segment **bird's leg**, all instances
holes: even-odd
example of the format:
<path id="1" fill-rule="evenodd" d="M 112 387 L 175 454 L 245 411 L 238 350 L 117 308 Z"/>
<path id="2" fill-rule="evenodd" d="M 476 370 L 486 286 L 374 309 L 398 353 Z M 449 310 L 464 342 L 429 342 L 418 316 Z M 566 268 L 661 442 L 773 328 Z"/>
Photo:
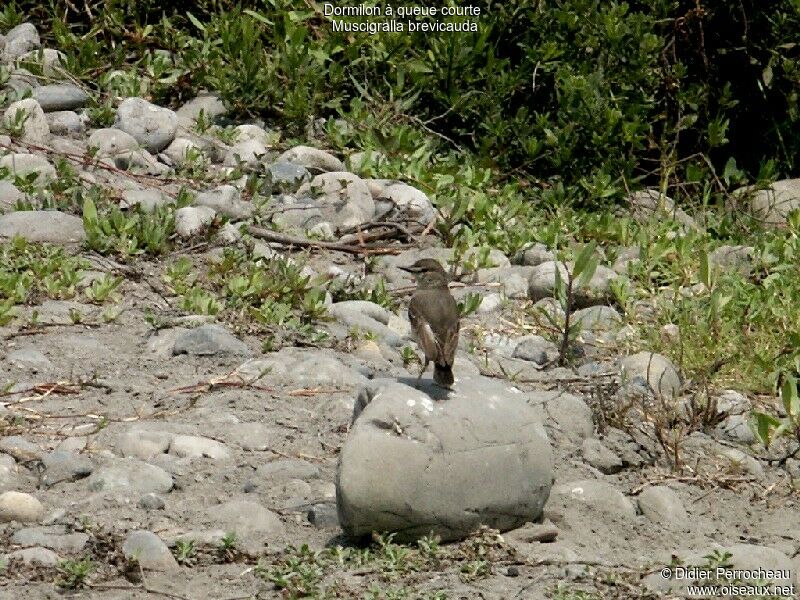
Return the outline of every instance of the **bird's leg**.
<path id="1" fill-rule="evenodd" d="M 430 362 L 426 355 L 426 357 L 424 363 L 418 375 L 415 385 L 415 387 L 419 387 L 419 385 L 421 378 L 423 374 L 427 368 Z"/>

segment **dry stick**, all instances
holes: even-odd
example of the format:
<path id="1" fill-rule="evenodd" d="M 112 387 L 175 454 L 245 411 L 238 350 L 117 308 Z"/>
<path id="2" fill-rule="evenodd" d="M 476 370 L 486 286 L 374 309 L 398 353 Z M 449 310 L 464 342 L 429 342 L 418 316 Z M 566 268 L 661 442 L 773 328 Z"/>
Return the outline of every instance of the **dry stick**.
<path id="1" fill-rule="evenodd" d="M 247 228 L 250 235 L 273 242 L 290 246 L 295 246 L 303 248 L 317 248 L 338 251 L 353 254 L 368 255 L 398 254 L 404 249 L 410 246 L 404 245 L 395 247 L 375 246 L 359 246 L 339 243 L 335 242 L 315 241 L 290 237 L 259 227 L 251 226 Z"/>

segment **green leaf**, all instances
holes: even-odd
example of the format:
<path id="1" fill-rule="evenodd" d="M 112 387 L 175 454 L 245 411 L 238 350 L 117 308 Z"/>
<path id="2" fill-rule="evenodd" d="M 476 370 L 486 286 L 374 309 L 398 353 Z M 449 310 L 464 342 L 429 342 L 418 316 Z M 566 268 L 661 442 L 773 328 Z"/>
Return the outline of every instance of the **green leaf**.
<path id="1" fill-rule="evenodd" d="M 782 399 L 785 411 L 791 417 L 797 417 L 800 413 L 800 398 L 798 395 L 797 382 L 795 377 L 791 375 L 787 375 L 783 383 L 781 390 Z"/>
<path id="2" fill-rule="evenodd" d="M 187 11 L 186 15 L 190 22 L 201 31 L 205 32 L 205 26 L 191 13 Z"/>
<path id="3" fill-rule="evenodd" d="M 584 271 L 593 255 L 596 248 L 596 243 L 593 242 L 584 246 L 579 253 L 575 261 L 573 272 L 573 277 L 579 277 Z"/>
<path id="4" fill-rule="evenodd" d="M 709 291 L 712 287 L 712 271 L 709 254 L 704 248 L 700 254 L 700 280 Z"/>
<path id="5" fill-rule="evenodd" d="M 772 416 L 764 413 L 754 412 L 753 416 L 755 423 L 755 433 L 765 447 L 769 447 L 770 443 L 771 430 L 777 427 L 781 424 L 779 420 Z"/>

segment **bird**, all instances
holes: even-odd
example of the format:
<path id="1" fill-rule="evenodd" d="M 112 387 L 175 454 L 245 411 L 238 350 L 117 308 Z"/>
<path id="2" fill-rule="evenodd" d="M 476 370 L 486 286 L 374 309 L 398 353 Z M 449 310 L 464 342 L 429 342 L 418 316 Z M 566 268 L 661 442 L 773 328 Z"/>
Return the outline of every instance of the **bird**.
<path id="1" fill-rule="evenodd" d="M 453 365 L 459 336 L 460 320 L 459 308 L 448 287 L 448 277 L 442 265 L 434 259 L 424 258 L 409 266 L 400 268 L 415 275 L 417 286 L 410 303 L 408 313 L 413 335 L 423 350 L 425 357 L 424 363 L 417 379 L 417 385 L 430 362 L 434 363 L 433 381 L 441 387 L 449 388 L 454 384 Z"/>

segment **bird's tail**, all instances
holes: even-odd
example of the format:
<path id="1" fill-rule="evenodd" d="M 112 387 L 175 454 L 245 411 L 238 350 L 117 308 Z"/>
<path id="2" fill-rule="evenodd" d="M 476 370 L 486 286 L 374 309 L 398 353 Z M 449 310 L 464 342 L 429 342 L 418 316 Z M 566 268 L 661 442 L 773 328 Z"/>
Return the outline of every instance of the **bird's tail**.
<path id="1" fill-rule="evenodd" d="M 454 382 L 454 374 L 453 376 L 452 366 L 435 364 L 433 378 L 434 382 L 439 385 L 445 387 L 451 387 Z"/>

